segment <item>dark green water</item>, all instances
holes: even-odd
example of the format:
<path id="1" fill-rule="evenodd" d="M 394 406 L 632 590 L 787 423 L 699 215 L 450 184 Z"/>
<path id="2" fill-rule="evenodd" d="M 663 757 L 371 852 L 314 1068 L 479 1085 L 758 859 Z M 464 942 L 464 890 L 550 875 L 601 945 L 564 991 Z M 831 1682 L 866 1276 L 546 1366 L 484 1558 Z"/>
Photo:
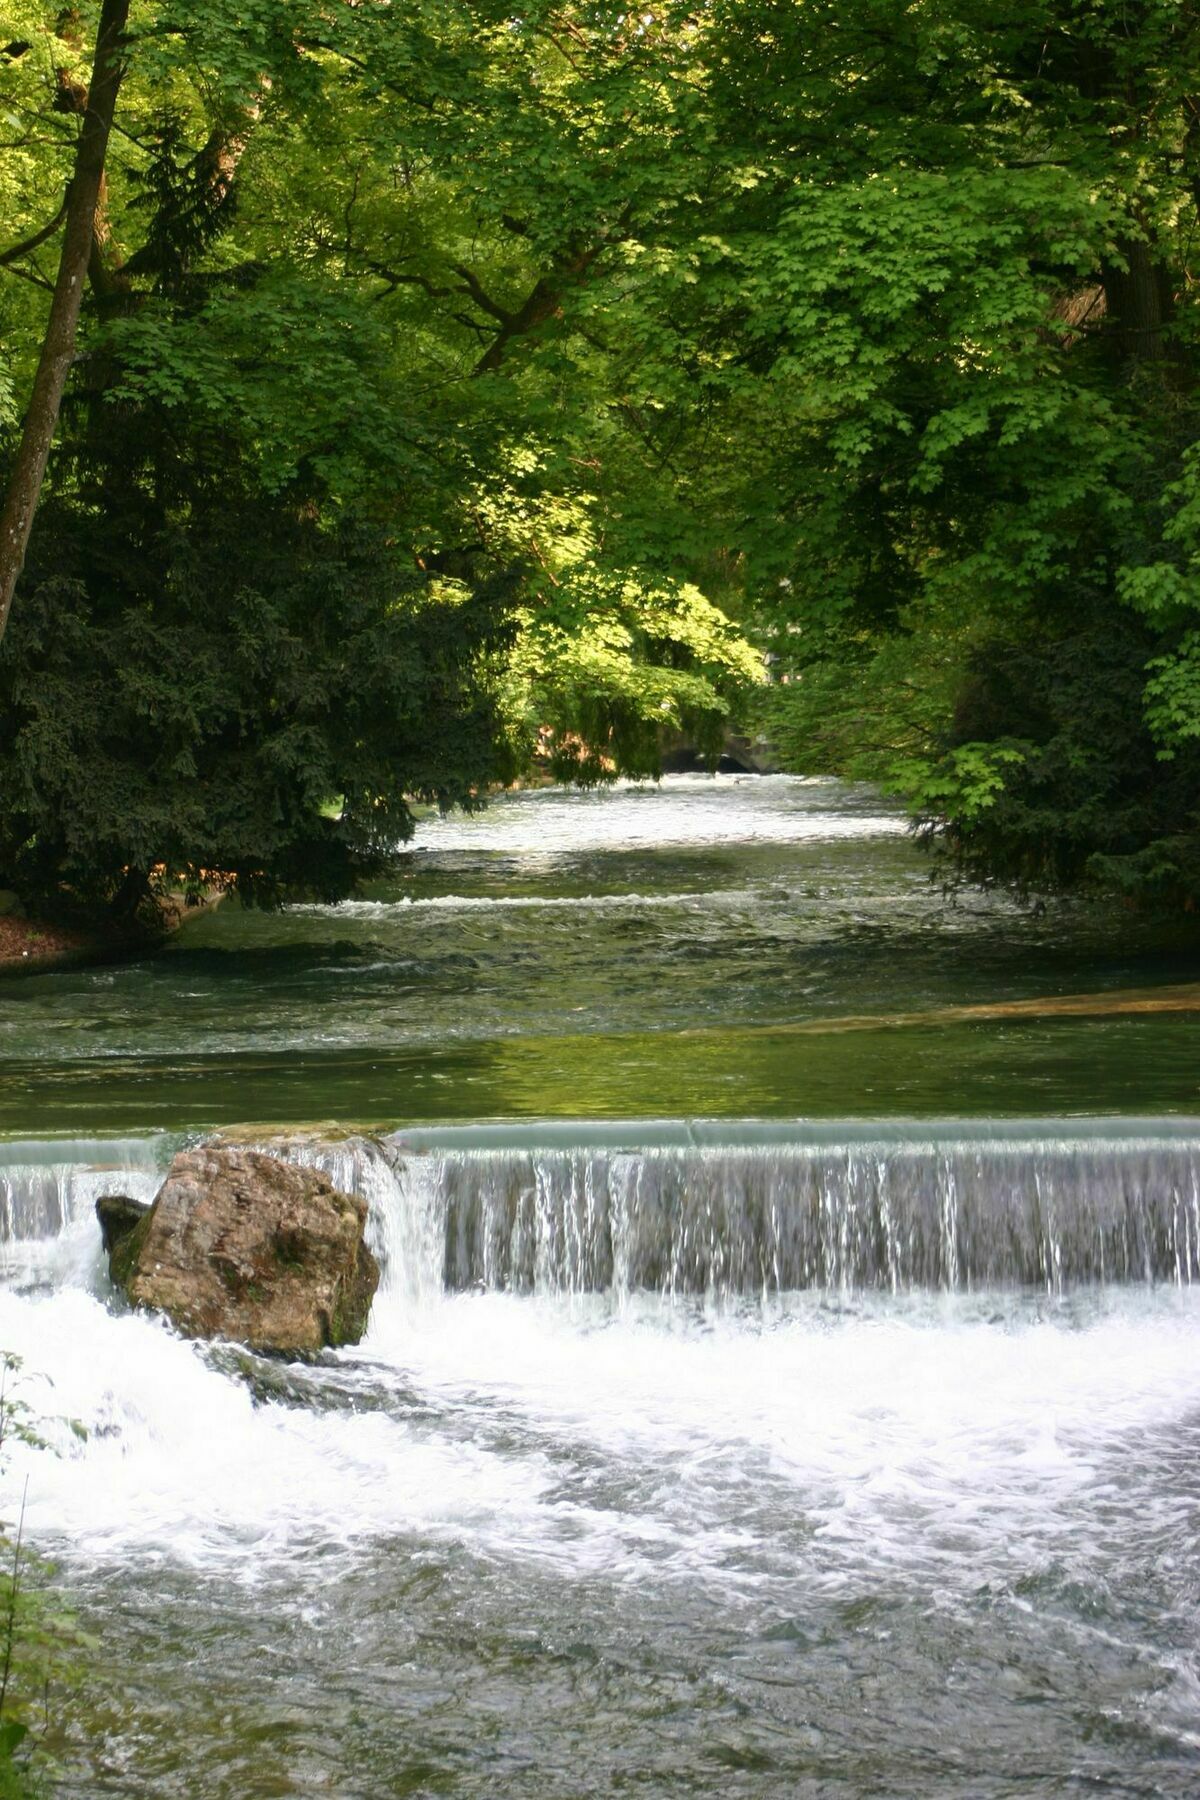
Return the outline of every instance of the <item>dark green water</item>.
<path id="1" fill-rule="evenodd" d="M 128 965 L 9 981 L 0 990 L 0 1131 L 30 1133 L 194 1128 L 244 1120 L 352 1119 L 371 1123 L 508 1116 L 1045 1114 L 1200 1110 L 1194 1017 L 1027 1018 L 819 1031 L 840 1021 L 1200 980 L 1200 940 L 1159 934 L 1118 912 L 1053 905 L 1036 916 L 995 895 L 947 899 L 929 880 L 929 863 L 870 791 L 783 778 L 691 778 L 593 796 L 542 790 L 506 798 L 480 819 L 429 821 L 399 882 L 345 908 L 297 908 L 275 918 L 224 908 L 189 925 L 164 955 Z"/>

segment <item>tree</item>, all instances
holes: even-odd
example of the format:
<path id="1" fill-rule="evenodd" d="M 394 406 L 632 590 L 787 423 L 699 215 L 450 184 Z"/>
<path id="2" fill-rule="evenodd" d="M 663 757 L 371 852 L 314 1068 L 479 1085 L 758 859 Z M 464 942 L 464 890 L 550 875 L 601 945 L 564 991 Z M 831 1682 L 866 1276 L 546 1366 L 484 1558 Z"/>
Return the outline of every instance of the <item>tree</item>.
<path id="1" fill-rule="evenodd" d="M 452 10 L 213 6 L 143 15 L 89 270 L 91 295 L 65 419 L 0 675 L 4 698 L 0 857 L 5 879 L 40 905 L 107 907 L 126 917 L 174 883 L 228 882 L 264 904 L 304 891 L 337 898 L 385 861 L 409 827 L 408 797 L 465 803 L 549 745 L 559 767 L 585 778 L 656 769 L 663 734 L 681 728 L 714 739 L 755 658 L 694 582 L 689 564 L 622 530 L 618 444 L 602 385 L 579 383 L 577 418 L 563 431 L 563 371 L 532 369 L 517 347 L 553 342 L 565 296 L 597 266 L 621 178 L 564 222 L 534 178 L 507 192 L 518 213 L 479 212 L 476 156 L 503 152 L 509 131 L 532 134 L 571 182 L 570 97 L 552 82 L 543 107 L 522 104 L 534 58 L 570 65 L 496 16 Z M 596 132 L 611 132 L 631 97 L 627 86 L 597 105 Z"/>
<path id="2" fill-rule="evenodd" d="M 0 520 L 0 641 L 4 637 L 17 580 L 22 568 L 72 361 L 86 276 L 93 249 L 94 229 L 113 117 L 124 70 L 123 43 L 130 0 L 103 0 L 90 88 L 68 94 L 72 105 L 83 114 L 73 171 L 62 206 L 50 226 L 5 251 L 4 260 L 13 263 L 47 237 L 61 220 L 64 227 L 62 252 L 40 356 Z"/>
<path id="3" fill-rule="evenodd" d="M 67 440 L 77 468 L 75 491 L 47 499 L 0 673 L 0 865 L 20 892 L 42 908 L 152 918 L 167 891 L 233 888 L 250 904 L 275 905 L 284 897 L 344 898 L 363 877 L 382 872 L 412 828 L 411 800 L 471 806 L 483 788 L 512 775 L 498 703 L 497 664 L 509 632 L 504 584 L 451 591 L 410 567 L 375 525 L 329 514 L 299 483 L 267 496 L 243 467 L 235 438 L 142 405 L 97 439 Z"/>
<path id="4" fill-rule="evenodd" d="M 764 704 L 798 765 L 852 769 L 890 780 L 967 873 L 1032 882 L 1102 879 L 1179 903 L 1196 898 L 1190 783 L 1200 696 L 1195 535 L 1197 341 L 1187 249 L 1200 195 L 1200 50 L 1191 0 L 1069 5 L 1063 0 L 803 0 L 674 0 L 643 14 L 603 0 L 396 6 L 218 1 L 195 8 L 146 7 L 123 97 L 69 409 L 77 416 L 48 476 L 61 544 L 31 545 L 29 582 L 79 581 L 85 540 L 114 556 L 98 444 L 151 428 L 164 453 L 136 478 L 152 498 L 173 465 L 204 493 L 207 443 L 228 460 L 230 516 L 310 567 L 375 542 L 413 621 L 492 595 L 459 673 L 481 669 L 496 739 L 478 778 L 539 753 L 580 779 L 656 769 L 665 730 L 714 739 L 755 686 L 751 634 L 781 676 Z M 176 486 L 160 504 L 154 579 L 139 590 L 155 617 L 185 592 L 176 540 L 217 535 L 207 506 Z M 6 305 L 31 343 L 42 298 L 36 251 L 24 251 Z M 125 621 L 133 588 L 87 570 L 91 630 Z M 198 833 L 189 866 L 206 866 L 218 838 Z"/>
<path id="5" fill-rule="evenodd" d="M 711 344 L 709 418 L 739 457 L 723 477 L 723 517 L 741 519 L 749 600 L 787 681 L 769 702 L 799 758 L 888 777 L 967 874 L 1037 885 L 1103 880 L 1131 893 L 1191 906 L 1197 899 L 1195 584 L 1192 501 L 1197 437 L 1195 316 L 1187 247 L 1196 225 L 1200 40 L 1192 8 L 952 1 L 931 8 L 715 6 L 710 15 L 708 98 L 725 171 L 743 170 L 745 204 L 713 206 L 673 313 L 680 339 Z"/>

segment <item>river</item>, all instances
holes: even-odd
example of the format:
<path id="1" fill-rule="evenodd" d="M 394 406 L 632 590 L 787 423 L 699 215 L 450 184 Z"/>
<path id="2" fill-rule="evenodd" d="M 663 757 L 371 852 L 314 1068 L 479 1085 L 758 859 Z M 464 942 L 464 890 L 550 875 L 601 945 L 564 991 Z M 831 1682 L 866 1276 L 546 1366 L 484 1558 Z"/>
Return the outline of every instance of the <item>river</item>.
<path id="1" fill-rule="evenodd" d="M 6 1478 L 9 1511 L 27 1480 L 26 1524 L 102 1647 L 59 1739 L 61 1794 L 221 1800 L 282 1796 L 834 1796 L 1193 1795 L 1200 1786 L 1200 1062 L 1184 984 L 1200 980 L 1200 953 L 1118 912 L 942 893 L 896 816 L 869 790 L 784 778 L 683 778 L 596 794 L 520 792 L 477 817 L 425 820 L 400 879 L 352 905 L 262 917 L 224 908 L 191 923 L 158 959 L 11 981 L 0 992 L 0 1344 L 22 1355 L 55 1453 L 15 1448 Z M 188 1343 L 115 1305 L 101 1266 L 93 1199 L 111 1189 L 149 1195 L 173 1149 L 202 1131 L 231 1126 L 320 1164 L 368 1198 L 384 1277 L 364 1344 L 299 1365 Z"/>

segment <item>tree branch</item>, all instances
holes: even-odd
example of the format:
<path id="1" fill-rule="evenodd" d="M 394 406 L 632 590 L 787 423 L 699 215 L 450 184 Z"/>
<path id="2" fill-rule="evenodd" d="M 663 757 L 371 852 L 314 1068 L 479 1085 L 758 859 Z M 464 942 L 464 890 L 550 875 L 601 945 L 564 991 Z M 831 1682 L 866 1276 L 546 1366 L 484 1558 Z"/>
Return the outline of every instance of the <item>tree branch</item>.
<path id="1" fill-rule="evenodd" d="M 491 298 L 471 270 L 461 264 L 453 263 L 449 266 L 459 278 L 471 297 L 481 309 L 499 322 L 503 328 L 512 325 L 514 316 Z"/>
<path id="2" fill-rule="evenodd" d="M 0 253 L 0 266 L 12 263 L 31 253 L 56 233 L 66 216 L 70 191 L 69 186 L 64 192 L 63 198 L 58 210 L 51 221 L 31 237 L 5 251 Z"/>
<path id="3" fill-rule="evenodd" d="M 509 345 L 514 338 L 529 334 L 560 310 L 564 291 L 571 281 L 581 278 L 600 254 L 606 243 L 602 240 L 560 262 L 550 275 L 539 278 L 520 308 L 506 319 L 488 349 L 471 372 L 476 377 L 494 371 L 501 366 Z"/>
<path id="4" fill-rule="evenodd" d="M 9 264 L 4 266 L 4 273 L 22 279 L 45 291 L 54 292 L 54 284 L 41 274 L 36 268 L 28 269 L 16 264 Z"/>

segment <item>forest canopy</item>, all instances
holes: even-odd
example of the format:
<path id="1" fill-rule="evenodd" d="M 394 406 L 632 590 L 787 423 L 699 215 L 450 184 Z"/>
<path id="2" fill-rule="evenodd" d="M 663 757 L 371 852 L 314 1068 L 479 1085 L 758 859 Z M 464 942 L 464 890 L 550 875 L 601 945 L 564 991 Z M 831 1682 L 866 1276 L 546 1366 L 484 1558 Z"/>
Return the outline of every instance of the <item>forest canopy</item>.
<path id="1" fill-rule="evenodd" d="M 572 778 L 653 773 L 672 734 L 713 747 L 732 718 L 768 732 L 791 767 L 865 774 L 888 782 L 970 876 L 1041 886 L 1103 881 L 1138 897 L 1191 906 L 1200 892 L 1200 439 L 1191 265 L 1200 213 L 1200 36 L 1191 4 L 1050 4 L 1043 0 L 723 0 L 649 8 L 415 0 L 212 0 L 190 5 L 134 0 L 120 38 L 121 76 L 73 364 L 28 555 L 0 653 L 0 881 L 33 897 L 129 907 L 159 885 L 229 875 L 251 900 L 348 893 L 409 830 L 413 800 L 468 804 L 539 757 Z M 0 38 L 0 455 L 13 462 L 46 325 L 101 9 L 9 1 Z"/>

